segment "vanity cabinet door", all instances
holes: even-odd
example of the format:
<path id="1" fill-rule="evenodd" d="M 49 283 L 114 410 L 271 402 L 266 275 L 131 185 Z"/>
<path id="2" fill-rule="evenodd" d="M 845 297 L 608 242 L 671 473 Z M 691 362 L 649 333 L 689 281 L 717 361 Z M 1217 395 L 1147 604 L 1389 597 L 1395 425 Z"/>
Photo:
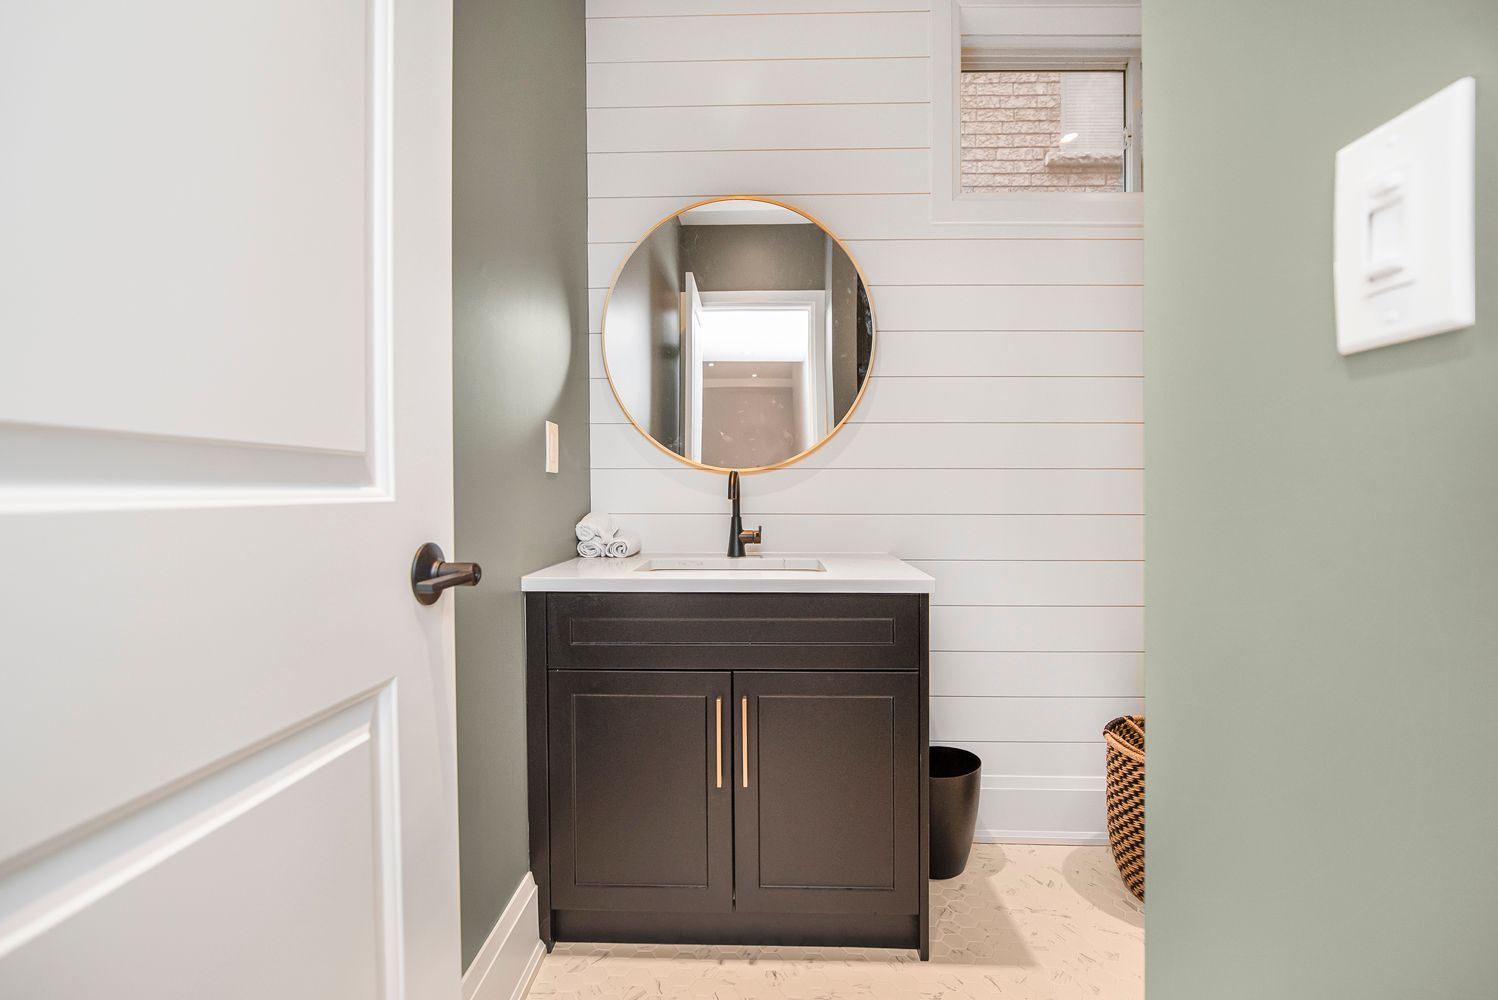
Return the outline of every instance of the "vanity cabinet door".
<path id="1" fill-rule="evenodd" d="M 552 905 L 558 909 L 652 911 L 729 911 L 732 907 L 732 790 L 729 769 L 731 674 L 721 671 L 550 671 L 549 685 Z"/>
<path id="2" fill-rule="evenodd" d="M 915 914 L 919 908 L 918 674 L 887 672 L 735 672 L 734 677 L 734 772 L 736 852 L 736 910 L 814 913 Z"/>

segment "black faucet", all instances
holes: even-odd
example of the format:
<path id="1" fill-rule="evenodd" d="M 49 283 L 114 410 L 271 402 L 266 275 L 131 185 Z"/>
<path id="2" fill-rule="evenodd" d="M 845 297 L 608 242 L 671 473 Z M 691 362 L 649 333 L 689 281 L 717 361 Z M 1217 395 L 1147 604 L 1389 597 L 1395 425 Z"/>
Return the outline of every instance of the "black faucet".
<path id="1" fill-rule="evenodd" d="M 727 556 L 731 558 L 740 558 L 745 556 L 744 544 L 762 544 L 762 526 L 752 530 L 743 530 L 740 506 L 740 482 L 739 471 L 729 471 L 728 488 L 728 497 L 732 502 L 732 509 Z"/>

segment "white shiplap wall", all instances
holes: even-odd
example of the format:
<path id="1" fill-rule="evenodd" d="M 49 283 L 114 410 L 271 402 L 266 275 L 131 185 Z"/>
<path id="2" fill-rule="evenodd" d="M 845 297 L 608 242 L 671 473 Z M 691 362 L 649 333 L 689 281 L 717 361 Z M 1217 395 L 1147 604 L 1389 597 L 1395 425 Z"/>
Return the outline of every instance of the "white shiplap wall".
<path id="1" fill-rule="evenodd" d="M 931 14 L 912 0 L 723 0 L 710 6 L 691 0 L 587 0 L 587 54 L 593 505 L 640 529 L 649 550 L 717 550 L 726 525 L 722 478 L 674 464 L 637 436 L 611 398 L 598 354 L 600 310 L 609 279 L 636 239 L 658 219 L 693 200 L 718 194 L 755 193 L 782 197 L 820 217 L 847 242 L 871 281 L 879 335 L 872 386 L 848 429 L 795 468 L 746 479 L 745 507 L 750 524 L 764 523 L 768 550 L 888 551 L 912 561 L 939 580 L 932 615 L 932 740 L 971 747 L 986 761 L 980 836 L 992 839 L 1086 841 L 1104 837 L 1102 723 L 1142 706 L 1142 243 L 1138 230 L 1065 230 L 1082 238 L 1036 238 L 1025 227 L 931 223 Z"/>

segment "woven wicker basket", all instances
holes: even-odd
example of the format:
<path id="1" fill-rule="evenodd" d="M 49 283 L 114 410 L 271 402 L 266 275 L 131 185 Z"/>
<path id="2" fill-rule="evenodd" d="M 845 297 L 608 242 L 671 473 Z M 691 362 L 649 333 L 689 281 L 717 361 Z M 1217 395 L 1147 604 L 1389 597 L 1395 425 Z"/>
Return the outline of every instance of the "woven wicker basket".
<path id="1" fill-rule="evenodd" d="M 1124 881 L 1132 893 L 1142 901 L 1144 897 L 1145 873 L 1144 839 L 1145 759 L 1145 732 L 1143 716 L 1123 716 L 1105 725 L 1107 822 L 1112 855 Z"/>

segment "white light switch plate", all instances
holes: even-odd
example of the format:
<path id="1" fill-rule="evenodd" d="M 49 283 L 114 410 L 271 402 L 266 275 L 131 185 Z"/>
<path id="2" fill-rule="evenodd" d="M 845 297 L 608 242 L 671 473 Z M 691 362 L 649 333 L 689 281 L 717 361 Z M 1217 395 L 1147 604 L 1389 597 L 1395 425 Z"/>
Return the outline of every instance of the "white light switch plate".
<path id="1" fill-rule="evenodd" d="M 1471 326 L 1475 321 L 1474 234 L 1475 83 L 1470 76 L 1451 85 L 1340 150 L 1336 155 L 1333 265 L 1338 351 L 1344 355 Z"/>
<path id="2" fill-rule="evenodd" d="M 551 474 L 559 474 L 559 425 L 551 421 L 545 421 L 545 472 Z"/>

